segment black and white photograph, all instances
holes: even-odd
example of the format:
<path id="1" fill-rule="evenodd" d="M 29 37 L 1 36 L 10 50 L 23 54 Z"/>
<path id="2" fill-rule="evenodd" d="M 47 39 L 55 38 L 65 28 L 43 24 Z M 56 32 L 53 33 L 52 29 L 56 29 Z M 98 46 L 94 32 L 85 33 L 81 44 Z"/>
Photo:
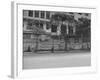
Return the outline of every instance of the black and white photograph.
<path id="1" fill-rule="evenodd" d="M 60 11 L 56 11 L 38 10 L 25 10 L 24 8 L 23 13 L 23 35 L 23 69 L 34 69 L 47 68 L 51 68 L 70 67 L 78 67 L 91 66 L 91 13 L 73 12 L 69 12 L 65 11 L 65 12 Z"/>

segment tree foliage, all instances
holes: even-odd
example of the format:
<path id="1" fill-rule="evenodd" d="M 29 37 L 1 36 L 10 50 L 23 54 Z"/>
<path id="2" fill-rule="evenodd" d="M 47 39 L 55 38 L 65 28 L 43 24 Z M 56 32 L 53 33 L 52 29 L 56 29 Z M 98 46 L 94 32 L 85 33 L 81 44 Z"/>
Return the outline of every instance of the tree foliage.
<path id="1" fill-rule="evenodd" d="M 76 35 L 80 37 L 84 36 L 83 37 L 83 38 L 88 37 L 90 37 L 90 31 L 91 27 L 90 29 L 91 24 L 91 20 L 86 18 L 82 18 L 84 17 L 78 19 L 78 25 L 76 27 Z"/>

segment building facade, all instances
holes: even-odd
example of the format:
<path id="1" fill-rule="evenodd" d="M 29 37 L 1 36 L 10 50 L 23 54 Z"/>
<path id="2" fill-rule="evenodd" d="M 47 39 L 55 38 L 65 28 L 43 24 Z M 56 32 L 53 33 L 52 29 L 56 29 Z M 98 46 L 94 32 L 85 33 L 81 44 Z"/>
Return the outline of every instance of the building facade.
<path id="1" fill-rule="evenodd" d="M 32 47 L 33 41 L 35 45 L 37 42 L 39 40 L 43 40 L 40 42 L 47 40 L 47 39 L 52 41 L 53 38 L 50 36 L 49 36 L 45 34 L 56 35 L 58 38 L 59 36 L 64 40 L 64 35 L 69 35 L 67 36 L 68 37 L 67 39 L 69 39 L 69 41 L 69 42 L 68 41 L 68 40 L 66 42 L 68 43 L 77 43 L 77 42 L 80 43 L 82 42 L 82 38 L 80 39 L 76 39 L 73 37 L 76 34 L 76 26 L 77 28 L 75 21 L 75 20 L 78 21 L 78 19 L 84 17 L 82 18 L 86 18 L 90 19 L 91 15 L 90 17 L 90 14 L 86 15 L 86 13 L 77 13 L 65 12 L 61 12 L 47 11 L 31 10 L 23 10 L 23 33 L 24 39 L 23 39 L 25 47 L 26 47 L 25 49 L 32 45 Z M 55 15 L 58 14 L 62 14 L 59 16 L 62 16 L 64 14 L 70 16 L 74 17 L 73 18 L 73 19 L 71 22 L 70 19 L 68 20 L 60 20 L 58 16 L 55 18 L 58 18 L 54 20 L 53 21 L 52 16 Z M 57 40 L 59 40 L 59 44 L 62 44 L 60 40 L 60 38 L 58 39 Z M 38 40 L 37 39 L 37 34 L 41 34 L 38 36 Z M 60 36 L 60 35 L 64 34 L 63 36 Z M 72 37 L 70 37 L 70 39 L 68 36 L 72 36 Z M 52 44 L 55 42 L 51 42 Z M 58 42 L 56 40 L 54 41 Z M 80 44 L 81 46 L 83 45 L 81 44 Z M 26 43 L 29 42 L 31 43 Z M 29 40 L 26 40 L 27 39 Z M 25 42 L 26 41 L 28 42 Z M 89 43 L 90 45 L 90 42 Z M 52 48 L 52 45 L 51 46 Z"/>
<path id="2" fill-rule="evenodd" d="M 35 26 L 44 30 L 45 32 L 50 33 L 53 35 L 60 35 L 61 33 L 61 25 L 66 25 L 66 34 L 70 33 L 69 32 L 69 28 L 73 35 L 74 33 L 75 35 L 75 25 L 71 23 L 72 24 L 68 24 L 68 22 L 67 21 L 62 23 L 63 22 L 56 23 L 58 22 L 53 21 L 54 26 L 53 24 L 54 27 L 52 31 L 51 23 L 51 19 L 52 15 L 56 14 L 57 13 L 59 12 L 45 11 L 31 10 L 23 10 L 23 30 L 26 31 L 32 30 L 32 26 Z M 67 26 L 70 25 L 70 27 Z M 68 14 L 67 12 L 66 14 Z"/>

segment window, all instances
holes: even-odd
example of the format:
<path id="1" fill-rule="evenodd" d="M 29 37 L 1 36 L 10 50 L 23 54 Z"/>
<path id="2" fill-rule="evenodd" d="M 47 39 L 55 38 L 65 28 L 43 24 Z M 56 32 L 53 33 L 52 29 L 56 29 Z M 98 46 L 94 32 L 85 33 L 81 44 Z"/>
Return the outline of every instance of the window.
<path id="1" fill-rule="evenodd" d="M 47 11 L 46 14 L 46 19 L 50 19 L 50 12 Z"/>
<path id="2" fill-rule="evenodd" d="M 39 11 L 35 11 L 35 17 L 39 17 Z"/>
<path id="3" fill-rule="evenodd" d="M 40 28 L 43 29 L 43 23 L 40 23 Z"/>
<path id="4" fill-rule="evenodd" d="M 41 18 L 45 18 L 45 12 L 43 11 L 41 11 Z"/>
<path id="5" fill-rule="evenodd" d="M 28 16 L 28 10 L 23 10 L 23 16 Z"/>
<path id="6" fill-rule="evenodd" d="M 29 17 L 33 17 L 33 11 L 31 10 L 29 10 Z"/>

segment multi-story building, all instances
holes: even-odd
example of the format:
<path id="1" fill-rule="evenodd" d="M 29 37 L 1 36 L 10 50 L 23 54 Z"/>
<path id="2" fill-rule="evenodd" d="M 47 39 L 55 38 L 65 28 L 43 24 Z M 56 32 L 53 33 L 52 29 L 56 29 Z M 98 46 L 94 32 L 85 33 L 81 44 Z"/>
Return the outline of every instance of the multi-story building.
<path id="1" fill-rule="evenodd" d="M 61 12 L 47 11 L 32 10 L 23 10 L 23 30 L 27 32 L 27 31 L 31 31 L 29 32 L 30 34 L 33 29 L 33 27 L 38 27 L 38 28 L 43 30 L 48 33 L 50 33 L 56 35 L 60 35 L 61 33 L 61 29 L 62 25 L 65 25 L 66 26 L 65 30 L 66 28 L 66 34 L 72 34 L 70 35 L 75 34 L 76 28 L 75 23 L 70 23 L 69 25 L 68 21 L 64 21 L 63 23 L 61 22 L 57 23 L 56 21 L 53 21 L 54 25 L 53 27 L 55 28 L 52 30 L 51 23 L 51 19 L 52 15 L 56 14 L 57 13 L 63 13 L 68 15 L 72 15 L 76 21 L 77 20 L 79 19 L 77 18 L 85 17 L 89 19 L 90 19 L 90 14 L 86 13 L 88 14 L 84 13 L 86 14 L 82 13 L 77 13 L 65 12 Z"/>
<path id="2" fill-rule="evenodd" d="M 27 38 L 29 37 L 30 38 L 34 38 L 34 40 L 35 40 L 37 36 L 33 35 L 33 32 L 35 35 L 35 33 L 39 34 L 37 33 L 41 34 L 40 38 L 41 36 L 42 39 L 43 40 L 47 38 L 47 36 L 45 35 L 43 35 L 40 33 L 43 32 L 50 33 L 52 35 L 60 35 L 62 33 L 62 29 L 66 32 L 65 34 L 71 35 L 75 35 L 76 29 L 75 23 L 74 21 L 72 22 L 68 22 L 67 20 L 65 21 L 56 21 L 51 19 L 53 15 L 55 15 L 57 13 L 62 14 L 62 13 L 64 14 L 73 16 L 74 19 L 77 20 L 82 17 L 86 17 L 86 18 L 90 19 L 90 14 L 87 15 L 83 13 L 77 13 L 65 12 L 61 12 L 47 11 L 31 10 L 23 10 L 23 31 L 24 35 L 23 36 Z M 71 42 L 75 40 L 72 39 L 72 41 L 70 40 Z"/>
<path id="3" fill-rule="evenodd" d="M 30 30 L 28 25 L 32 25 L 30 26 L 35 25 L 40 28 L 41 28 L 47 32 L 50 32 L 51 31 L 49 27 L 49 25 L 51 13 L 47 11 L 35 11 L 29 10 L 25 10 L 23 11 L 23 15 L 24 21 L 23 19 L 24 29 L 25 31 Z M 29 24 L 29 20 L 32 20 L 34 22 Z M 26 20 L 25 21 L 25 19 L 26 19 Z"/>
<path id="4" fill-rule="evenodd" d="M 60 35 L 61 33 L 61 25 L 58 25 L 56 22 L 55 26 L 55 30 L 52 30 L 51 25 L 50 27 L 51 23 L 50 24 L 51 20 L 51 16 L 55 14 L 56 13 L 58 12 L 49 11 L 45 11 L 31 10 L 23 10 L 23 25 L 24 29 L 23 27 L 24 31 L 28 31 L 33 29 L 31 29 L 32 27 L 31 28 L 32 25 L 40 28 L 49 33 L 56 35 Z M 64 23 L 60 23 L 66 25 L 67 29 L 66 27 L 67 32 L 66 30 L 67 34 L 68 32 L 68 23 L 66 22 L 62 22 Z M 75 32 L 75 26 L 73 26 L 73 27 L 72 30 L 73 28 L 72 32 Z M 33 22 L 34 23 L 31 22 L 32 20 Z M 67 12 L 66 14 L 68 14 Z"/>

